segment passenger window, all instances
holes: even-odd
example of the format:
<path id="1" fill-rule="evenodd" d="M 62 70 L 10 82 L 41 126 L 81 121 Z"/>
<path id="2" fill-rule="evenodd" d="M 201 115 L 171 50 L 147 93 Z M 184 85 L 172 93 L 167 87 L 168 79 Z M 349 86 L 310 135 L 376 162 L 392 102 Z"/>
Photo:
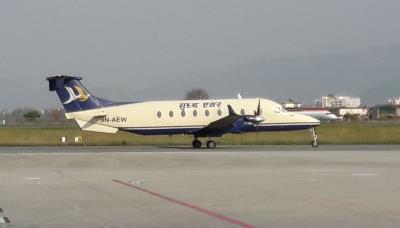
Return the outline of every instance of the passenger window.
<path id="1" fill-rule="evenodd" d="M 194 110 L 193 112 L 193 116 L 195 116 L 196 117 L 198 113 L 197 114 L 197 110 Z"/>
<path id="2" fill-rule="evenodd" d="M 174 115 L 173 111 L 170 111 L 169 114 L 170 117 L 172 118 Z"/>
<path id="3" fill-rule="evenodd" d="M 185 117 L 186 113 L 185 115 L 185 111 L 182 111 L 181 114 L 182 117 Z"/>
<path id="4" fill-rule="evenodd" d="M 218 111 L 218 115 L 221 116 L 222 114 L 222 110 L 220 108 Z"/>
<path id="5" fill-rule="evenodd" d="M 241 109 L 241 115 L 245 115 L 245 110 L 243 109 Z"/>
<path id="6" fill-rule="evenodd" d="M 209 116 L 209 110 L 205 110 L 205 115 L 208 116 Z"/>
<path id="7" fill-rule="evenodd" d="M 161 111 L 158 111 L 157 114 L 158 118 L 161 118 L 162 114 Z"/>

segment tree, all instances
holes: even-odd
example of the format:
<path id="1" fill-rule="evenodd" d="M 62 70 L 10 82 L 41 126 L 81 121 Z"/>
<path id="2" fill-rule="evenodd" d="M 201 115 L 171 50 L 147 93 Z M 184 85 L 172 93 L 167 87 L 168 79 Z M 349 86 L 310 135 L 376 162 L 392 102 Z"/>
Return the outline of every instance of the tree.
<path id="1" fill-rule="evenodd" d="M 196 88 L 187 92 L 185 96 L 185 100 L 205 100 L 210 99 L 210 97 L 205 89 L 200 88 Z"/>
<path id="2" fill-rule="evenodd" d="M 40 118 L 41 117 L 41 113 L 37 110 L 33 110 L 29 111 L 25 113 L 24 113 L 23 117 L 27 120 L 30 121 L 34 121 Z"/>

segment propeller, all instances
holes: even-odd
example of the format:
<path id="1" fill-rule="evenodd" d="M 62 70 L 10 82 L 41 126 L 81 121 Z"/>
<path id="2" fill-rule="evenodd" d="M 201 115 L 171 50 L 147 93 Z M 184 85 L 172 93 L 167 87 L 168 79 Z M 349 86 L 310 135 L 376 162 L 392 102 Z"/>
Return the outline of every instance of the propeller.
<path id="1" fill-rule="evenodd" d="M 257 108 L 258 109 L 254 110 L 254 115 L 246 115 L 244 116 L 246 120 L 252 123 L 253 123 L 256 128 L 256 131 L 258 131 L 259 124 L 265 120 L 261 115 L 262 113 L 261 104 L 261 100 L 259 99 Z"/>
<path id="2" fill-rule="evenodd" d="M 262 115 L 261 103 L 261 99 L 259 99 L 257 108 L 254 111 L 254 115 L 242 115 L 236 114 L 231 105 L 228 105 L 229 115 L 230 116 L 237 116 L 242 117 L 247 124 L 250 124 L 256 128 L 256 132 L 258 132 L 259 124 L 265 120 L 261 115 Z"/>
<path id="3" fill-rule="evenodd" d="M 260 102 L 261 102 L 259 98 L 259 100 L 257 110 L 254 111 L 254 115 L 256 116 L 260 116 L 261 114 L 261 107 Z"/>
<path id="4" fill-rule="evenodd" d="M 254 111 L 254 116 L 255 114 L 256 118 L 259 118 L 259 121 L 256 122 L 256 131 L 258 134 L 259 129 L 259 125 L 263 120 L 264 122 L 264 118 L 262 117 L 261 116 L 262 113 L 260 112 L 262 111 L 261 108 L 261 99 L 259 99 L 258 106 L 257 105 L 257 110 Z"/>

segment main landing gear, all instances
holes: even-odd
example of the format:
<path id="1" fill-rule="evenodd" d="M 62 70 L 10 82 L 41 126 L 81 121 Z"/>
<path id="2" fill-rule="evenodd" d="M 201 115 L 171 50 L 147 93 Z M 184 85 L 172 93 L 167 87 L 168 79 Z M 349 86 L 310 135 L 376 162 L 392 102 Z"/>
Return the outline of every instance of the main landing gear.
<path id="1" fill-rule="evenodd" d="M 314 148 L 320 147 L 319 146 L 318 135 L 317 135 L 315 127 L 314 127 L 311 129 L 312 133 L 313 140 L 311 144 Z"/>
<path id="2" fill-rule="evenodd" d="M 216 142 L 212 140 L 208 140 L 207 143 L 207 148 L 211 149 L 215 149 L 216 147 Z"/>
<path id="3" fill-rule="evenodd" d="M 207 148 L 211 149 L 215 149 L 216 147 L 216 142 L 210 139 L 209 138 L 206 142 L 206 144 Z M 199 149 L 203 146 L 202 145 L 201 141 L 196 138 L 195 138 L 193 142 L 192 141 L 193 148 L 198 149 Z"/>
<path id="4" fill-rule="evenodd" d="M 201 148 L 202 144 L 201 141 L 196 138 L 192 143 L 193 147 L 194 148 L 198 149 Z"/>

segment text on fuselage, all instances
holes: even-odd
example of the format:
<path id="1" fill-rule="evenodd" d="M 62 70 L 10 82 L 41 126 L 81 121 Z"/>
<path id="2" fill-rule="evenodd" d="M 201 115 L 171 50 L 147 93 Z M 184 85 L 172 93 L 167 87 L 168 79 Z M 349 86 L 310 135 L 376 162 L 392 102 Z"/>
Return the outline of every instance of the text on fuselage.
<path id="1" fill-rule="evenodd" d="M 183 112 L 183 110 L 192 108 L 196 109 L 200 107 L 206 108 L 210 108 L 221 107 L 222 103 L 220 102 L 201 102 L 203 103 L 195 102 L 189 102 L 185 103 L 180 103 L 179 107 Z"/>
<path id="2" fill-rule="evenodd" d="M 110 117 L 106 116 L 108 117 L 103 117 L 101 120 L 101 122 L 105 123 L 109 123 L 111 122 L 116 123 L 120 123 L 127 122 L 127 117 Z"/>

